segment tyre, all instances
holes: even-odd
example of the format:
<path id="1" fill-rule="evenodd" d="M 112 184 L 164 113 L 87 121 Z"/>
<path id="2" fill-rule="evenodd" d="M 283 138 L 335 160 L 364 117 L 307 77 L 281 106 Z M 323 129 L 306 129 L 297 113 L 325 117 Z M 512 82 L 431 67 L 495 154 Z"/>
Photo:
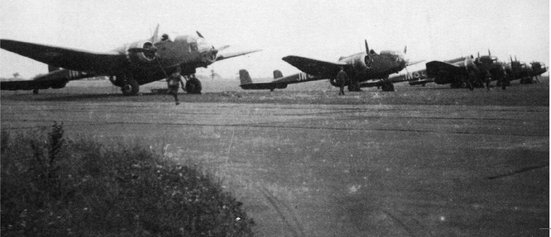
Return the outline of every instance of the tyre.
<path id="1" fill-rule="evenodd" d="M 124 86 L 121 86 L 121 90 L 123 94 L 123 95 L 127 96 L 136 95 L 139 91 L 139 85 L 136 80 L 132 79 L 131 79 L 127 81 L 128 82 L 122 85 Z"/>
<path id="2" fill-rule="evenodd" d="M 188 94 L 201 94 L 201 92 L 202 88 L 201 83 L 197 78 L 193 77 L 186 81 L 185 89 Z"/>

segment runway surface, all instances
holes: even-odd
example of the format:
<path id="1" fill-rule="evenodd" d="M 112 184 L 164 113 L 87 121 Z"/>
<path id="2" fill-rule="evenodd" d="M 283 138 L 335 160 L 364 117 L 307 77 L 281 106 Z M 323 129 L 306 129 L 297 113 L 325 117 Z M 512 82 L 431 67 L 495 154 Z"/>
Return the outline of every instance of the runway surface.
<path id="1" fill-rule="evenodd" d="M 126 100 L 122 97 L 111 100 L 89 96 L 72 102 L 69 96 L 59 94 L 36 101 L 22 95 L 3 96 L 1 102 L 1 127 L 13 131 L 26 131 L 33 128 L 50 126 L 55 121 L 62 122 L 69 137 L 83 136 L 96 138 L 104 143 L 138 142 L 181 162 L 199 164 L 218 176 L 225 187 L 242 201 L 247 212 L 255 219 L 257 236 L 548 236 L 549 210 L 549 105 L 457 104 L 386 103 L 372 104 L 300 104 L 265 101 L 261 103 L 201 102 L 185 103 L 191 97 L 181 96 L 184 103 L 178 106 L 152 97 Z M 349 100 L 354 100 L 360 94 L 350 94 Z M 456 100 L 465 97 L 459 91 Z M 374 92 L 362 92 L 372 97 Z"/>

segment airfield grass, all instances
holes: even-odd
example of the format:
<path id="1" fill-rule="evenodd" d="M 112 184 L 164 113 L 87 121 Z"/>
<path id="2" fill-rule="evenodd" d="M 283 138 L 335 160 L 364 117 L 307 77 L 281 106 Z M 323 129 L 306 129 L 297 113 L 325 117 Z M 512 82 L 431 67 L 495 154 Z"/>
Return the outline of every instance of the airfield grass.
<path id="1" fill-rule="evenodd" d="M 15 134 L 5 131 L 1 132 L 1 236 L 251 236 L 254 223 L 242 210 L 242 204 L 222 189 L 221 182 L 197 167 L 178 165 L 153 151 L 138 145 L 117 144 L 106 146 L 91 140 L 65 138 L 62 124 L 54 124 L 49 132 L 44 129 L 25 134 Z"/>

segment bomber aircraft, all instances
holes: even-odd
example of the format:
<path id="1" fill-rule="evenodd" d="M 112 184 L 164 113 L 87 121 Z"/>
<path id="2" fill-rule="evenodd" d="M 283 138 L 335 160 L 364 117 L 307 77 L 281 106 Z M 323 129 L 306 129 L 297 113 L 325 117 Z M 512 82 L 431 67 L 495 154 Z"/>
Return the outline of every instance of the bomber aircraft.
<path id="1" fill-rule="evenodd" d="M 336 80 L 336 76 L 342 67 L 350 79 L 345 83 L 348 87 L 349 91 L 359 91 L 361 87 L 368 87 L 375 83 L 381 86 L 384 91 L 394 91 L 394 87 L 392 81 L 388 80 L 389 75 L 400 71 L 406 67 L 419 62 L 411 63 L 406 60 L 401 52 L 385 50 L 378 53 L 368 47 L 367 41 L 365 41 L 365 52 L 360 52 L 346 57 L 342 57 L 336 62 L 330 62 L 298 56 L 286 56 L 281 59 L 294 66 L 303 72 L 296 74 L 267 83 L 251 83 L 247 80 L 243 81 L 246 85 L 242 85 L 242 88 L 255 89 L 260 89 L 285 88 L 287 84 L 298 83 L 316 80 L 328 79 L 333 86 L 338 87 Z M 404 55 L 408 49 L 404 48 Z M 240 73 L 240 75 L 246 76 Z"/>
<path id="2" fill-rule="evenodd" d="M 138 86 L 166 78 L 173 73 L 178 72 L 186 79 L 185 89 L 187 93 L 201 93 L 201 83 L 194 75 L 197 67 L 206 67 L 214 62 L 259 51 L 254 50 L 224 54 L 220 52 L 230 46 L 223 46 L 217 49 L 205 39 L 198 31 L 196 35 L 188 35 L 176 36 L 173 40 L 165 33 L 159 40 L 157 27 L 153 35 L 148 39 L 138 41 L 124 45 L 110 52 L 98 53 L 68 48 L 44 45 L 5 39 L 0 39 L 0 48 L 22 55 L 47 64 L 52 68 L 63 68 L 26 82 L 0 82 L 1 89 L 11 89 L 32 90 L 36 93 L 43 88 L 62 88 L 70 80 L 75 80 L 87 77 L 80 74 L 90 76 L 108 76 L 113 85 L 120 87 L 123 95 L 135 95 L 140 91 Z M 80 75 L 75 76 L 75 70 Z"/>
<path id="3" fill-rule="evenodd" d="M 539 79 L 543 73 L 547 72 L 547 67 L 543 63 L 535 61 L 531 62 L 532 73 L 531 76 L 532 76 L 536 79 L 535 80 L 539 82 Z"/>
<path id="4" fill-rule="evenodd" d="M 505 65 L 506 70 L 509 81 L 517 80 L 520 79 L 520 84 L 526 84 L 533 83 L 535 78 L 537 82 L 539 77 L 539 76 L 547 71 L 547 67 L 542 63 L 535 61 L 530 63 L 530 64 L 518 61 L 515 55 L 515 61 L 510 55 L 510 62 Z"/>
<path id="5" fill-rule="evenodd" d="M 434 78 L 434 82 L 438 84 L 449 84 L 453 88 L 463 88 L 467 87 L 472 90 L 475 87 L 483 87 L 485 82 L 487 88 L 489 88 L 489 82 L 492 80 L 496 80 L 500 81 L 505 80 L 505 69 L 501 63 L 499 63 L 496 57 L 492 56 L 490 51 L 488 51 L 489 54 L 481 57 L 479 53 L 475 59 L 473 56 L 462 57 L 446 61 L 433 61 L 426 63 L 426 67 L 427 77 Z M 506 85 L 506 82 L 501 84 Z"/>

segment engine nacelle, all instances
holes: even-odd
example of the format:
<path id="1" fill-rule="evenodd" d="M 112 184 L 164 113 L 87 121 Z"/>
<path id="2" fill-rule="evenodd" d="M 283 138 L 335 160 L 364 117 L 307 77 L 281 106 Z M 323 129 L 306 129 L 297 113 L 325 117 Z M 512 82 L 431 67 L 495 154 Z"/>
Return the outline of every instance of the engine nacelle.
<path id="1" fill-rule="evenodd" d="M 150 64 L 155 62 L 157 56 L 156 53 L 156 49 L 152 42 L 146 41 L 139 41 L 130 44 L 126 46 L 125 52 L 127 56 L 127 58 L 131 63 L 140 65 L 145 64 Z"/>
<path id="2" fill-rule="evenodd" d="M 372 62 L 372 58 L 368 55 L 364 53 L 358 53 L 360 54 L 356 54 L 346 57 L 341 57 L 339 61 L 347 64 L 352 65 L 355 70 L 355 71 L 360 72 L 368 70 L 371 66 L 373 61 Z"/>

